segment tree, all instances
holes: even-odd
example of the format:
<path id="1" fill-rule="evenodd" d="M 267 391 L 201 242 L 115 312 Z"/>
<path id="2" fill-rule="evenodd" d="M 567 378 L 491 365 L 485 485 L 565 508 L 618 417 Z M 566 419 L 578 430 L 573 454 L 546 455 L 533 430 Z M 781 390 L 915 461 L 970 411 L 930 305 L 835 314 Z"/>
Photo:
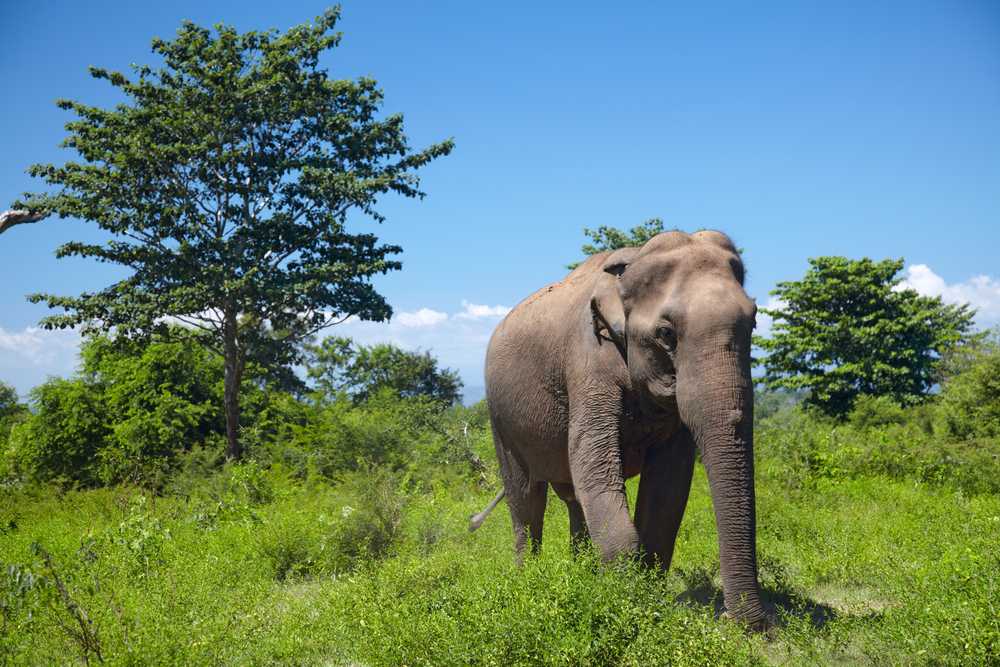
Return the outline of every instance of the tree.
<path id="1" fill-rule="evenodd" d="M 947 358 L 949 367 L 943 375 L 943 385 L 939 396 L 940 413 L 944 427 L 949 434 L 965 438 L 994 438 L 1000 436 L 1000 331 L 992 330 L 969 345 L 962 346 Z"/>
<path id="2" fill-rule="evenodd" d="M 351 394 L 356 402 L 363 402 L 385 388 L 404 398 L 420 396 L 430 397 L 444 405 L 451 405 L 460 401 L 462 382 L 456 371 L 448 369 L 439 369 L 437 360 L 428 352 L 410 352 L 390 344 L 379 344 L 372 346 L 356 345 L 348 338 L 328 337 L 319 345 L 310 348 L 310 360 L 307 373 L 321 391 L 328 395 L 343 391 Z"/>
<path id="3" fill-rule="evenodd" d="M 904 260 L 853 260 L 843 257 L 820 257 L 809 259 L 810 267 L 802 281 L 780 282 L 772 293 L 782 305 L 761 311 L 775 318 L 771 338 L 755 337 L 754 343 L 767 354 L 762 361 L 765 371 L 762 381 L 766 387 L 810 391 L 806 401 L 829 414 L 841 416 L 849 411 L 858 395 L 887 396 L 904 405 L 920 401 L 935 383 L 941 355 L 968 339 L 975 312 L 966 305 L 945 305 L 939 297 L 922 296 L 909 289 L 900 289 L 898 276 Z"/>
<path id="4" fill-rule="evenodd" d="M 658 218 L 652 218 L 626 232 L 610 226 L 600 226 L 595 230 L 584 228 L 584 234 L 594 242 L 583 244 L 582 251 L 588 256 L 610 250 L 616 250 L 624 247 L 641 246 L 654 236 L 665 231 L 663 221 Z M 567 265 L 567 269 L 574 269 L 583 262 L 578 262 Z"/>
<path id="5" fill-rule="evenodd" d="M 15 388 L 3 382 L 0 382 L 0 456 L 3 452 L 12 427 L 28 414 L 27 407 L 19 401 L 19 397 Z"/>
<path id="6" fill-rule="evenodd" d="M 374 79 L 334 80 L 319 65 L 320 54 L 337 46 L 341 35 L 333 31 L 340 11 L 333 8 L 311 23 L 287 30 L 241 33 L 221 24 L 213 32 L 186 21 L 173 41 L 154 39 L 151 47 L 164 61 L 160 69 L 134 65 L 134 76 L 92 67 L 91 74 L 119 89 L 130 102 L 108 110 L 61 99 L 59 107 L 76 112 L 63 145 L 77 150 L 83 162 L 33 165 L 29 172 L 60 188 L 52 193 L 31 195 L 14 207 L 92 221 L 111 236 L 105 244 L 70 242 L 57 249 L 57 257 L 82 256 L 127 267 L 132 274 L 104 289 L 71 298 L 38 293 L 28 298 L 66 311 L 41 321 L 47 329 L 81 325 L 85 330 L 112 330 L 127 340 L 167 334 L 169 322 L 181 322 L 201 333 L 199 342 L 224 357 L 227 457 L 239 458 L 239 389 L 248 361 L 285 368 L 299 360 L 300 342 L 349 316 L 381 321 L 391 317 L 391 307 L 369 282 L 373 275 L 399 269 L 397 245 L 380 245 L 373 234 L 347 232 L 349 211 L 384 221 L 375 204 L 386 193 L 423 198 L 415 170 L 452 150 L 451 140 L 413 152 L 406 141 L 401 114 L 378 118 L 383 96 Z"/>
<path id="7" fill-rule="evenodd" d="M 19 401 L 17 392 L 14 387 L 0 381 L 0 422 L 14 416 L 22 411 L 23 407 Z"/>
<path id="8" fill-rule="evenodd" d="M 98 455 L 111 433 L 107 412 L 103 405 L 103 396 L 89 383 L 81 379 L 67 379 L 51 378 L 31 391 L 32 415 L 13 427 L 5 456 L 21 476 L 35 479 L 58 480 L 90 486 L 100 483 L 100 460 Z"/>

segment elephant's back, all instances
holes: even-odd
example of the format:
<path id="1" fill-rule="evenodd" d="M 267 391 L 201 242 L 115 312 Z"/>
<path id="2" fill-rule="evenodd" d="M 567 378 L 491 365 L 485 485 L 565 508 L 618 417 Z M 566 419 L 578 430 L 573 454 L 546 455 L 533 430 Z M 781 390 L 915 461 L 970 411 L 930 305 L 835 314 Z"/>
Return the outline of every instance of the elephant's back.
<path id="1" fill-rule="evenodd" d="M 565 370 L 567 357 L 579 344 L 580 329 L 589 323 L 589 302 L 595 280 L 604 256 L 593 256 L 561 281 L 542 288 L 519 303 L 497 327 L 491 338 L 487 352 L 485 373 L 487 401 L 494 430 L 506 446 L 519 451 L 528 464 L 534 478 L 568 482 L 568 464 L 565 455 L 568 422 L 568 408 Z"/>
<path id="2" fill-rule="evenodd" d="M 510 376 L 513 369 L 518 377 L 525 378 L 550 367 L 563 368 L 566 348 L 573 345 L 581 321 L 589 312 L 589 301 L 604 258 L 608 252 L 592 256 L 560 281 L 541 288 L 517 304 L 498 325 L 491 336 L 486 359 L 486 381 L 488 390 L 490 384 L 513 382 L 516 378 Z"/>

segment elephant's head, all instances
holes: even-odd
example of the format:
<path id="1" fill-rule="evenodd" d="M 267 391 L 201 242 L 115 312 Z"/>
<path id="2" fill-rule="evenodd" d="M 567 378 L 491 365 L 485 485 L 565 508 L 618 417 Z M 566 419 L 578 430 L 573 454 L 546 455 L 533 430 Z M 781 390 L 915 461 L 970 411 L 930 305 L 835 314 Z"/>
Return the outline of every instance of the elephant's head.
<path id="1" fill-rule="evenodd" d="M 613 341 L 623 355 L 633 387 L 649 410 L 676 410 L 698 446 L 709 478 L 717 522 L 725 600 L 729 613 L 753 623 L 765 617 L 759 598 L 755 544 L 755 506 L 752 427 L 753 387 L 750 371 L 750 345 L 757 307 L 743 289 L 744 269 L 737 250 L 725 234 L 707 230 L 690 235 L 676 231 L 657 235 L 640 248 L 621 249 L 607 257 L 591 303 L 597 336 Z"/>

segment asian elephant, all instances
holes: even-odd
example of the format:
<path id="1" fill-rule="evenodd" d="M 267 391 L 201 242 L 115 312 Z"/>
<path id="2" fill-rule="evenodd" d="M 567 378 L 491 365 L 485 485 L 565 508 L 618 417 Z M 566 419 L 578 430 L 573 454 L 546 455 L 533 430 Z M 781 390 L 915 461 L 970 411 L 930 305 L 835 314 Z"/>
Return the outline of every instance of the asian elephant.
<path id="1" fill-rule="evenodd" d="M 696 447 L 707 470 L 718 529 L 721 569 L 727 614 L 757 627 L 767 622 L 758 587 L 752 419 L 753 387 L 750 370 L 751 332 L 755 324 L 756 306 L 743 289 L 744 269 L 739 253 L 726 235 L 716 231 L 672 232 L 658 234 L 643 245 L 594 255 L 559 282 L 543 288 L 513 308 L 491 337 L 486 360 L 486 390 L 490 420 L 504 488 L 484 512 L 472 518 L 474 530 L 505 494 L 513 522 L 515 546 L 519 561 L 529 541 L 533 551 L 540 548 L 548 485 L 567 504 L 574 546 L 589 535 L 605 560 L 641 552 L 649 563 L 667 569 L 690 490 Z M 624 480 L 640 474 L 634 521 L 630 518 Z"/>

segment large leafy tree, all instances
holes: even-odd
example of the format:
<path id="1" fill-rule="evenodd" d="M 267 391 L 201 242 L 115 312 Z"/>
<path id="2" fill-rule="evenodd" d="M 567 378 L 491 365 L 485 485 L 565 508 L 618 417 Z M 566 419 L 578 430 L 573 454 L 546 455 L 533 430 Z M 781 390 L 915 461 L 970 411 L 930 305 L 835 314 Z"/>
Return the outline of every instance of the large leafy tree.
<path id="1" fill-rule="evenodd" d="M 914 403 L 924 397 L 935 383 L 941 356 L 967 339 L 972 328 L 974 311 L 967 305 L 945 305 L 939 297 L 922 296 L 909 289 L 901 289 L 898 274 L 903 267 L 903 260 L 853 260 L 843 257 L 821 257 L 809 259 L 810 267 L 802 280 L 782 282 L 771 293 L 781 306 L 761 310 L 775 319 L 771 337 L 755 337 L 755 344 L 766 353 L 762 360 L 765 371 L 762 381 L 767 387 L 809 391 L 806 401 L 835 416 L 848 412 L 859 395 L 888 396 L 902 404 Z"/>
<path id="2" fill-rule="evenodd" d="M 340 11 L 336 9 L 291 30 L 241 33 L 220 24 L 213 31 L 185 22 L 174 40 L 153 39 L 152 50 L 162 58 L 162 67 L 134 66 L 134 76 L 92 67 L 91 74 L 119 89 L 128 101 L 110 110 L 64 100 L 57 104 L 76 113 L 64 145 L 77 151 L 82 161 L 32 166 L 30 172 L 58 188 L 46 194 L 29 195 L 14 208 L 89 220 L 109 234 L 106 243 L 70 242 L 59 248 L 56 255 L 89 257 L 128 268 L 130 275 L 102 290 L 73 297 L 38 294 L 29 297 L 66 312 L 43 319 L 43 326 L 111 330 L 126 340 L 166 334 L 170 320 L 182 322 L 202 333 L 199 341 L 224 357 L 228 457 L 239 457 L 239 388 L 248 360 L 283 367 L 297 361 L 301 343 L 317 331 L 351 315 L 376 321 L 391 317 L 391 308 L 369 283 L 373 275 L 400 268 L 397 246 L 380 244 L 373 234 L 347 232 L 348 213 L 357 213 L 382 222 L 376 201 L 386 192 L 422 198 L 415 170 L 453 149 L 450 140 L 414 152 L 407 143 L 401 115 L 380 116 L 383 96 L 374 79 L 335 80 L 319 64 L 319 57 L 341 41 L 334 29 Z"/>
<path id="3" fill-rule="evenodd" d="M 338 392 L 347 392 L 359 403 L 386 388 L 401 397 L 427 396 L 447 406 L 456 403 L 461 399 L 462 382 L 456 371 L 438 367 L 438 361 L 428 352 L 411 352 L 390 344 L 359 345 L 347 338 L 329 336 L 318 345 L 310 347 L 307 372 L 319 390 L 328 395 L 334 395 Z"/>
<path id="4" fill-rule="evenodd" d="M 601 226 L 596 229 L 584 228 L 584 233 L 592 241 L 584 244 L 581 249 L 585 255 L 590 256 L 601 252 L 623 248 L 644 245 L 649 239 L 665 230 L 663 221 L 659 218 L 652 218 L 626 231 L 610 226 Z M 574 269 L 583 262 L 576 262 L 566 266 L 570 269 Z"/>

